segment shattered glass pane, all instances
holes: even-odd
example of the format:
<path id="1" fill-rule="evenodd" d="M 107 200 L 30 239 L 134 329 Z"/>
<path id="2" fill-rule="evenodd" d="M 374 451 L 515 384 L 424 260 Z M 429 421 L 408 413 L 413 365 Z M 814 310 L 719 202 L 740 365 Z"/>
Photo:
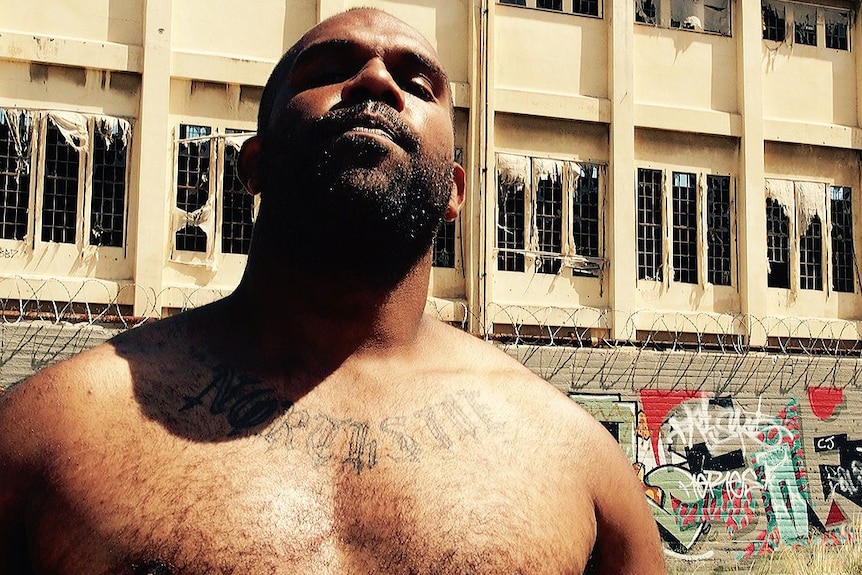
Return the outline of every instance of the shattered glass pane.
<path id="1" fill-rule="evenodd" d="M 90 245 L 119 247 L 123 246 L 125 209 L 127 150 L 121 132 L 111 136 L 108 141 L 99 135 L 94 139 L 93 152 L 93 163 L 90 241 Z"/>
<path id="2" fill-rule="evenodd" d="M 794 18 L 794 42 L 798 44 L 816 46 L 816 8 L 812 6 L 797 4 L 793 6 Z"/>
<path id="3" fill-rule="evenodd" d="M 715 285 L 731 286 L 731 217 L 730 194 L 730 176 L 707 175 L 707 195 L 706 208 L 707 230 L 707 281 Z"/>
<path id="4" fill-rule="evenodd" d="M 805 231 L 800 237 L 800 289 L 815 290 L 822 290 L 822 256 L 823 252 L 822 241 L 822 227 L 820 217 L 815 214 L 810 221 Z"/>
<path id="5" fill-rule="evenodd" d="M 763 39 L 781 42 L 785 41 L 785 7 L 784 3 L 774 2 L 764 2 L 762 5 L 762 15 Z"/>
<path id="6" fill-rule="evenodd" d="M 599 182 L 598 177 L 599 169 L 597 165 L 591 164 L 581 164 L 579 176 L 573 199 L 572 229 L 576 254 L 589 257 L 599 257 Z"/>
<path id="7" fill-rule="evenodd" d="M 209 198 L 209 173 L 211 153 L 211 141 L 206 137 L 211 134 L 211 128 L 207 126 L 180 125 L 180 139 L 206 138 L 198 141 L 182 142 L 179 145 L 178 159 L 176 208 L 191 213 L 203 207 Z M 177 250 L 201 252 L 206 252 L 206 233 L 198 226 L 187 226 L 175 233 Z"/>
<path id="8" fill-rule="evenodd" d="M 635 0 L 635 14 L 636 22 L 654 25 L 657 25 L 659 21 L 657 5 L 655 0 Z"/>
<path id="9" fill-rule="evenodd" d="M 854 274 L 853 276 L 855 254 L 853 238 L 853 229 L 851 199 L 851 187 L 831 186 L 830 194 L 832 258 L 832 276 L 833 288 L 835 292 L 854 293 Z"/>
<path id="10" fill-rule="evenodd" d="M 535 212 L 535 223 L 538 236 L 538 250 L 544 254 L 560 254 L 562 249 L 562 223 L 563 197 L 562 174 L 560 169 L 556 169 L 553 173 L 544 174 L 538 178 L 536 191 Z M 537 261 L 536 273 L 555 274 L 559 272 L 561 265 L 561 259 L 542 255 L 541 259 Z"/>
<path id="11" fill-rule="evenodd" d="M 524 174 L 505 174 L 498 169 L 498 211 L 497 232 L 498 270 L 524 272 L 525 264 L 524 256 L 525 244 L 525 191 Z"/>
<path id="12" fill-rule="evenodd" d="M 29 115 L 25 112 L 18 114 L 16 120 L 14 114 L 7 114 L 6 110 L 0 109 L 0 238 L 22 240 L 27 233 L 30 179 L 30 139 L 31 123 Z"/>
<path id="13" fill-rule="evenodd" d="M 825 27 L 826 43 L 826 48 L 841 50 L 849 50 L 849 39 L 848 35 L 849 19 L 849 13 L 845 11 L 827 9 L 823 9 Z"/>
<path id="14" fill-rule="evenodd" d="M 77 150 L 67 142 L 60 130 L 49 121 L 46 136 L 46 149 L 42 218 L 41 241 L 74 244 L 77 220 L 79 170 L 80 156 Z"/>
<path id="15" fill-rule="evenodd" d="M 239 177 L 238 168 L 239 150 L 232 146 L 225 146 L 222 188 L 223 197 L 222 208 L 222 253 L 245 254 L 249 253 L 252 238 L 253 224 L 254 197 L 246 191 Z M 228 129 L 226 133 L 237 133 L 241 131 Z"/>
<path id="16" fill-rule="evenodd" d="M 703 23 L 703 27 L 706 32 L 711 32 L 729 36 L 731 33 L 731 10 L 729 0 L 706 0 L 704 4 Z"/>
<path id="17" fill-rule="evenodd" d="M 789 241 L 789 219 L 785 212 L 785 208 L 779 201 L 767 197 L 766 202 L 767 244 L 767 251 L 769 268 L 768 273 L 768 287 L 790 288 Z"/>

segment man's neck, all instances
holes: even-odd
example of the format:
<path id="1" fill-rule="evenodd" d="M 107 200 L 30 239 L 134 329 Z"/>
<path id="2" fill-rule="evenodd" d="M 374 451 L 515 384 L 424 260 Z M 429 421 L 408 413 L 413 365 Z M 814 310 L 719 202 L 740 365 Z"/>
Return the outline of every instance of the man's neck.
<path id="1" fill-rule="evenodd" d="M 393 286 L 382 286 L 359 278 L 327 276 L 294 269 L 286 269 L 283 263 L 264 257 L 251 261 L 241 284 L 227 302 L 230 312 L 237 324 L 234 329 L 253 341 L 256 359 L 265 370 L 330 371 L 348 359 L 383 357 L 410 349 L 419 336 L 422 325 L 430 271 L 430 253 L 414 266 L 409 273 Z"/>

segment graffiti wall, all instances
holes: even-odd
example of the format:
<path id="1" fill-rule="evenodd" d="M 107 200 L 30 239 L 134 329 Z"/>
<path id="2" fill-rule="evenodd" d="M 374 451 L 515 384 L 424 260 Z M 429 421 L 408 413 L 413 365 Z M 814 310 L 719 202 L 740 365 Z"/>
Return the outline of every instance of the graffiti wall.
<path id="1" fill-rule="evenodd" d="M 785 546 L 809 545 L 813 543 L 840 544 L 853 537 L 852 521 L 862 506 L 862 431 L 853 434 L 857 418 L 848 408 L 844 390 L 836 387 L 811 387 L 796 395 L 721 395 L 704 391 L 639 390 L 628 394 L 569 393 L 590 412 L 618 439 L 642 482 L 644 492 L 670 557 L 691 561 L 724 559 L 730 561 L 759 556 Z"/>

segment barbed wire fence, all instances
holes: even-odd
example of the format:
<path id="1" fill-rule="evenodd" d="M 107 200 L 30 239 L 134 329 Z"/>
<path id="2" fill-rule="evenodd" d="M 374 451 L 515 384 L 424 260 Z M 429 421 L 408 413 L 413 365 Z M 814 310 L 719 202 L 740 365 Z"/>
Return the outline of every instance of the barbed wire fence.
<path id="1" fill-rule="evenodd" d="M 491 304 L 489 310 L 503 328 L 476 334 L 492 342 L 564 391 L 638 391 L 643 389 L 704 390 L 720 395 L 740 393 L 759 395 L 768 393 L 784 395 L 813 387 L 856 388 L 862 380 L 862 347 L 853 322 L 815 318 L 750 316 L 644 311 L 629 315 L 627 331 L 638 336 L 626 341 L 608 339 L 611 311 L 592 308 L 537 308 Z M 63 359 L 162 315 L 161 302 L 170 301 L 174 312 L 194 308 L 229 294 L 228 290 L 168 288 L 158 293 L 130 284 L 118 288 L 97 280 L 83 280 L 72 287 L 58 279 L 0 278 L 0 293 L 10 294 L 0 301 L 0 389 L 43 367 Z M 477 316 L 464 303 L 430 301 L 428 312 L 465 330 Z M 745 334 L 752 329 L 770 335 L 765 346 L 751 346 Z M 145 313 L 135 315 L 129 302 L 144 301 Z"/>

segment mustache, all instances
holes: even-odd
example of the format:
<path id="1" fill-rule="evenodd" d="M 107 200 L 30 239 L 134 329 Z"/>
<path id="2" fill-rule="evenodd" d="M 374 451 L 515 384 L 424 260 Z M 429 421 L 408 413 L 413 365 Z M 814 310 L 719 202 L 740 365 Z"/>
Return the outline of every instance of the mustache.
<path id="1" fill-rule="evenodd" d="M 320 116 L 313 121 L 310 127 L 312 132 L 321 133 L 331 137 L 335 137 L 349 130 L 359 127 L 375 128 L 387 132 L 393 140 L 397 144 L 410 154 L 416 152 L 420 146 L 419 138 L 401 119 L 398 112 L 390 106 L 382 102 L 369 100 L 346 108 L 335 109 Z"/>

